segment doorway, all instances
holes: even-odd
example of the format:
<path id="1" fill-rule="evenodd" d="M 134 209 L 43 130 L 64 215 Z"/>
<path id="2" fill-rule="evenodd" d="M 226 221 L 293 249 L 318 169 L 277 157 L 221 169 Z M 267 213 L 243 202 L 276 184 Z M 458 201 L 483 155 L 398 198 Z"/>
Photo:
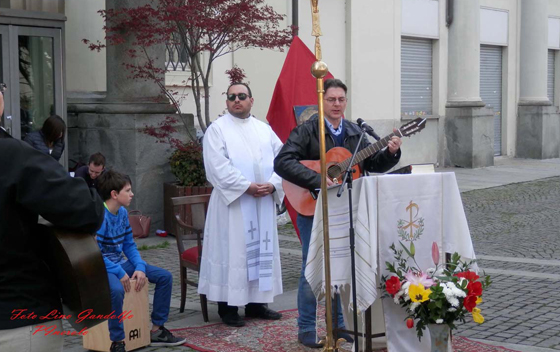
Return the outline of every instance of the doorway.
<path id="1" fill-rule="evenodd" d="M 8 86 L 5 96 L 4 128 L 15 138 L 23 140 L 29 132 L 41 129 L 43 122 L 50 116 L 54 114 L 58 115 L 65 119 L 63 102 L 61 29 L 31 27 L 10 25 L 0 25 L 1 47 L 1 75 L 0 80 Z"/>

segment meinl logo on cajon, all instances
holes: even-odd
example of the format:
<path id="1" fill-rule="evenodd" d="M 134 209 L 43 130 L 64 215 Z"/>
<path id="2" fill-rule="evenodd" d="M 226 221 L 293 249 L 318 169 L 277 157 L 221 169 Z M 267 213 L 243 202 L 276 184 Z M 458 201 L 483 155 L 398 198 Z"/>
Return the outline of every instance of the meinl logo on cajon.
<path id="1" fill-rule="evenodd" d="M 150 345 L 150 334 L 148 333 L 150 328 L 149 324 L 150 318 L 149 314 L 148 293 L 148 285 L 144 285 L 141 291 L 132 290 L 126 293 L 123 301 L 123 326 L 125 335 L 126 349 L 130 351 Z M 87 335 L 83 337 L 83 347 L 89 350 L 106 352 L 110 352 L 111 341 L 107 321 L 88 329 Z M 133 279 L 131 285 L 135 285 Z"/>
<path id="2" fill-rule="evenodd" d="M 140 328 L 138 329 L 133 329 L 129 331 L 129 340 L 133 340 L 141 337 L 141 330 Z"/>

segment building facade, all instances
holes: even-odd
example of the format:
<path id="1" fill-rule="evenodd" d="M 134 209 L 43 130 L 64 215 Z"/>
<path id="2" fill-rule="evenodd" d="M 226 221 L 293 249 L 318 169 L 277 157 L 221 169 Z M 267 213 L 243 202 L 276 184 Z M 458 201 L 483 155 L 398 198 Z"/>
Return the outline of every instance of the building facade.
<path id="1" fill-rule="evenodd" d="M 404 141 L 401 166 L 413 163 L 433 163 L 443 166 L 480 167 L 493 165 L 495 158 L 501 156 L 544 159 L 560 157 L 560 120 L 558 109 L 560 102 L 560 0 L 320 0 L 323 58 L 334 76 L 346 82 L 349 88 L 347 119 L 363 118 L 382 136 L 417 116 L 427 117 L 427 129 Z M 85 161 L 92 152 L 102 151 L 115 166 L 132 175 L 137 185 L 143 189 L 157 188 L 159 182 L 172 179 L 166 165 L 167 150 L 139 132 L 139 128 L 172 112 L 165 104 L 150 103 L 159 92 L 148 84 L 129 80 L 122 68 L 123 53 L 110 49 L 100 53 L 90 51 L 81 39 L 104 41 L 103 20 L 96 11 L 124 4 L 121 0 L 47 0 L 39 2 L 24 0 L 0 0 L 0 34 L 2 42 L 2 78 L 8 85 L 5 123 L 17 139 L 40 126 L 49 113 L 58 113 L 68 121 L 69 135 L 66 159 Z M 256 100 L 252 111 L 261 121 L 265 118 L 286 53 L 254 49 L 243 49 L 215 60 L 211 80 L 211 115 L 214 119 L 225 111 L 225 91 L 229 82 L 225 71 L 236 65 L 244 69 Z M 153 49 L 161 54 L 161 65 L 167 65 L 166 83 L 186 94 L 181 108 L 191 114 L 195 108 L 187 81 L 189 68 L 181 59 L 180 48 L 161 46 Z M 315 37 L 311 37 L 311 9 L 309 1 L 285 0 L 266 0 L 280 13 L 286 14 L 284 25 L 298 24 L 300 37 L 312 51 Z M 161 194 L 152 190 L 138 205 L 156 213 L 158 206 L 148 206 L 149 200 Z"/>

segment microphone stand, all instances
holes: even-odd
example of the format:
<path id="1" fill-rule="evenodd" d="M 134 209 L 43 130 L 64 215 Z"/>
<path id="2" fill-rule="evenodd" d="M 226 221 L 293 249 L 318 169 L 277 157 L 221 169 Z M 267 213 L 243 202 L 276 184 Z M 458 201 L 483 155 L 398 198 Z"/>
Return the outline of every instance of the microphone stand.
<path id="1" fill-rule="evenodd" d="M 342 184 L 337 193 L 337 197 L 341 196 L 344 189 L 344 184 L 347 184 L 350 222 L 349 235 L 350 240 L 351 270 L 352 291 L 353 307 L 353 313 L 354 337 L 355 351 L 359 351 L 358 335 L 357 297 L 356 288 L 355 250 L 355 236 L 353 220 L 352 194 L 353 174 L 355 170 L 352 167 L 360 146 L 365 134 L 365 130 L 363 128 L 361 134 L 348 166 L 346 170 Z"/>

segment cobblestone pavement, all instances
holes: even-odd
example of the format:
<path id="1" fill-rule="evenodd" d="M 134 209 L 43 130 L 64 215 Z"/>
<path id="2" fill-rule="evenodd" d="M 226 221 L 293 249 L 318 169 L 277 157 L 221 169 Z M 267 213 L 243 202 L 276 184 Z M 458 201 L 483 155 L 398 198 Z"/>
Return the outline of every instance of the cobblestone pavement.
<path id="1" fill-rule="evenodd" d="M 485 295 L 481 308 L 486 320 L 481 326 L 471 322 L 459 327 L 457 333 L 463 336 L 560 350 L 560 183 L 560 178 L 556 177 L 542 180 L 462 193 L 463 201 L 476 254 L 483 258 L 479 263 L 480 267 L 487 270 L 492 277 L 493 283 Z M 549 277 L 541 277 L 543 273 Z"/>
<path id="2" fill-rule="evenodd" d="M 140 253 L 143 259 L 150 264 L 164 268 L 172 273 L 174 282 L 172 298 L 180 302 L 180 286 L 178 252 L 174 237 L 169 237 L 169 246 L 166 248 L 142 250 Z M 297 289 L 299 274 L 301 267 L 301 256 L 291 252 L 287 253 L 282 252 L 281 254 L 283 289 L 286 292 Z M 282 249 L 285 247 L 292 250 L 301 251 L 301 246 L 299 240 L 291 223 L 279 226 L 278 233 L 281 238 L 280 243 Z M 168 321 L 171 322 L 187 318 L 191 316 L 202 314 L 198 311 L 185 309 L 184 313 L 179 313 L 179 308 L 171 306 L 170 313 Z M 85 350 L 81 348 L 82 344 L 82 338 L 78 336 L 65 337 L 64 351 L 69 351 L 76 352 Z M 148 347 L 141 350 L 142 352 L 165 351 L 195 351 L 187 347 L 179 346 L 168 348 Z M 187 286 L 187 301 L 199 303 L 199 298 L 195 288 L 191 286 Z M 197 276 L 195 272 L 188 270 L 189 279 L 197 282 Z M 217 311 L 217 305 L 213 302 L 208 301 L 208 309 Z M 155 285 L 149 284 L 149 294 L 153 296 Z M 64 330 L 73 330 L 65 320 L 63 323 Z M 150 313 L 152 306 L 150 303 Z"/>
<path id="3" fill-rule="evenodd" d="M 493 284 L 485 294 L 481 308 L 486 320 L 484 324 L 479 325 L 469 322 L 458 327 L 456 334 L 467 337 L 507 343 L 541 347 L 560 350 L 560 183 L 560 177 L 461 193 L 477 257 L 482 257 L 478 264 L 492 276 Z M 279 228 L 284 290 L 286 292 L 296 289 L 301 265 L 300 245 L 290 223 Z M 168 269 L 173 275 L 175 283 L 179 282 L 178 257 L 174 239 L 170 238 L 168 248 L 142 250 L 141 255 L 148 263 Z M 191 309 L 179 314 L 178 308 L 171 307 L 170 322 L 201 314 Z M 81 337 L 66 337 L 64 350 L 81 351 Z M 172 348 L 146 348 L 141 351 L 193 351 L 186 347 L 180 346 Z M 199 300 L 194 288 L 188 287 L 187 301 L 198 304 Z M 172 299 L 180 300 L 180 287 L 175 284 Z M 209 301 L 209 311 L 218 309 Z M 153 295 L 153 284 L 149 292 Z M 197 277 L 191 272 L 193 278 Z"/>

